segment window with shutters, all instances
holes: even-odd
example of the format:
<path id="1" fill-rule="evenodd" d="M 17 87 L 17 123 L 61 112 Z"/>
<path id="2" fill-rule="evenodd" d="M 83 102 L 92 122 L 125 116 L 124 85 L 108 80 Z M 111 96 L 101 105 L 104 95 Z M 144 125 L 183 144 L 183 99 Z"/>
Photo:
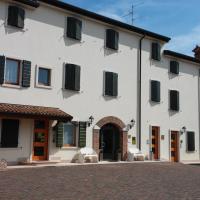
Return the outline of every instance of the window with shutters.
<path id="1" fill-rule="evenodd" d="M 82 21 L 76 18 L 72 17 L 67 17 L 67 32 L 66 34 L 68 38 L 74 39 L 80 41 L 82 37 Z"/>
<path id="2" fill-rule="evenodd" d="M 25 11 L 25 10 L 17 6 L 10 5 L 8 8 L 8 12 L 7 23 L 8 25 L 23 29 L 24 27 Z"/>
<path id="3" fill-rule="evenodd" d="M 80 66 L 73 64 L 66 64 L 65 67 L 65 89 L 77 91 L 80 91 L 80 80 L 81 70 Z"/>
<path id="4" fill-rule="evenodd" d="M 177 75 L 179 74 L 179 62 L 175 61 L 171 60 L 173 61 L 170 61 L 170 73 Z"/>
<path id="5" fill-rule="evenodd" d="M 160 102 L 160 82 L 159 81 L 151 80 L 151 101 L 156 102 Z"/>
<path id="6" fill-rule="evenodd" d="M 1 134 L 1 147 L 4 148 L 14 148 L 18 147 L 18 143 L 19 127 L 19 120 L 9 119 L 2 119 Z"/>
<path id="7" fill-rule="evenodd" d="M 195 151 L 195 133 L 190 131 L 187 131 L 187 151 L 189 152 L 191 152 Z"/>
<path id="8" fill-rule="evenodd" d="M 20 69 L 21 61 L 8 58 L 6 59 L 5 72 L 5 79 L 4 83 L 9 84 L 15 85 L 19 85 L 20 75 Z"/>
<path id="9" fill-rule="evenodd" d="M 72 123 L 65 123 L 64 126 L 63 143 L 63 147 L 71 147 L 76 146 L 76 128 L 74 124 Z"/>
<path id="10" fill-rule="evenodd" d="M 170 110 L 175 111 L 179 111 L 179 92 L 175 90 L 170 90 L 170 95 L 169 93 L 170 97 Z"/>
<path id="11" fill-rule="evenodd" d="M 9 58 L 4 57 L 6 56 L 0 56 L 0 84 L 3 86 L 19 87 L 19 86 L 27 88 L 30 87 L 31 77 L 31 62 L 26 60 L 20 60 Z"/>
<path id="12" fill-rule="evenodd" d="M 154 60 L 160 61 L 161 59 L 161 47 L 159 43 L 153 42 L 155 43 L 152 43 L 151 58 Z"/>
<path id="13" fill-rule="evenodd" d="M 116 31 L 112 29 L 107 29 L 106 32 L 106 48 L 108 48 L 114 50 L 118 50 L 119 46 L 119 33 Z"/>
<path id="14" fill-rule="evenodd" d="M 104 95 L 106 96 L 117 97 L 118 95 L 118 75 L 117 73 L 109 72 L 104 72 Z"/>

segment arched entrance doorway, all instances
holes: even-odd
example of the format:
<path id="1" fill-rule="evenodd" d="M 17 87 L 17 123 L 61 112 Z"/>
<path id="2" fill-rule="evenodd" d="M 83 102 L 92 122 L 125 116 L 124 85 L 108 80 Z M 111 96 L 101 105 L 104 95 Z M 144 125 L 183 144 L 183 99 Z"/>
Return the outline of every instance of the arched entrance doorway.
<path id="1" fill-rule="evenodd" d="M 99 147 L 101 155 L 101 159 L 104 160 L 118 160 L 118 153 L 121 152 L 120 143 L 120 132 L 119 128 L 114 125 L 115 124 L 107 123 L 109 124 L 105 124 L 102 128 L 101 126 L 100 132 L 99 143 L 100 146 Z"/>
<path id="2" fill-rule="evenodd" d="M 127 131 L 125 128 L 125 123 L 124 125 L 123 121 L 116 117 L 112 116 L 108 116 L 103 118 L 97 122 L 93 129 L 93 149 L 95 150 L 99 157 L 99 160 L 102 160 L 103 155 L 102 154 L 102 141 L 105 140 L 109 140 L 109 136 L 110 137 L 112 142 L 111 145 L 115 142 L 113 142 L 113 134 L 114 136 L 114 137 L 119 139 L 119 149 L 116 144 L 113 148 L 109 147 L 110 143 L 109 145 L 108 143 L 106 148 L 113 149 L 113 151 L 111 152 L 117 152 L 117 150 L 118 148 L 121 152 L 121 160 L 123 160 L 125 161 L 127 157 L 127 146 L 128 142 Z M 107 151 L 107 149 L 104 149 L 104 158 L 109 156 L 108 153 L 106 156 L 105 154 Z M 112 153 L 110 156 L 113 156 L 115 160 L 116 158 L 116 153 Z M 110 131 L 111 132 L 115 132 L 115 134 L 110 133 L 110 135 L 108 132 Z M 102 138 L 101 135 L 105 135 L 105 139 Z M 107 136 L 106 133 L 108 133 Z M 115 139 L 114 140 L 117 143 Z"/>

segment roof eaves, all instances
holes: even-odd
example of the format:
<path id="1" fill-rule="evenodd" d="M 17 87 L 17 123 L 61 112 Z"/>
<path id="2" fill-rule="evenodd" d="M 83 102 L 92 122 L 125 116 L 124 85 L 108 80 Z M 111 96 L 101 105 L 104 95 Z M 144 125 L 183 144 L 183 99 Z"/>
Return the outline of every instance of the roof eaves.
<path id="1" fill-rule="evenodd" d="M 165 50 L 164 49 L 163 54 L 167 56 L 171 56 L 177 58 L 185 60 L 199 64 L 200 64 L 200 60 L 197 59 L 193 57 L 183 54 L 173 51 L 169 50 Z"/>
<path id="2" fill-rule="evenodd" d="M 155 33 L 144 29 L 140 28 L 124 23 L 117 20 L 112 19 L 90 11 L 74 6 L 57 0 L 39 0 L 39 1 L 50 5 L 53 6 L 66 10 L 77 13 L 82 15 L 96 20 L 101 21 L 105 23 L 117 26 L 139 34 L 145 35 L 165 42 L 169 42 L 171 38 Z"/>

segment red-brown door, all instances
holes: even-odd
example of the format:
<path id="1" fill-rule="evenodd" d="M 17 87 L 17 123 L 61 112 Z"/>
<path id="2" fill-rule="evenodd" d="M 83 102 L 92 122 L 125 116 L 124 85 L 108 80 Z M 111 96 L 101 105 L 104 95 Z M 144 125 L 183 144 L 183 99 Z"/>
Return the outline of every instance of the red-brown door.
<path id="1" fill-rule="evenodd" d="M 154 160 L 158 160 L 160 157 L 160 128 L 158 127 L 152 127 L 152 136 L 151 140 L 153 141 L 151 141 L 152 147 L 152 159 Z"/>
<path id="2" fill-rule="evenodd" d="M 179 136 L 177 131 L 171 131 L 171 151 L 170 149 L 171 153 L 171 161 L 174 162 L 178 162 L 179 160 L 179 144 L 178 139 L 179 141 Z"/>
<path id="3" fill-rule="evenodd" d="M 48 156 L 48 133 L 49 121 L 47 120 L 35 120 L 34 122 L 34 126 L 33 143 L 33 153 L 32 160 L 36 161 L 47 160 Z"/>

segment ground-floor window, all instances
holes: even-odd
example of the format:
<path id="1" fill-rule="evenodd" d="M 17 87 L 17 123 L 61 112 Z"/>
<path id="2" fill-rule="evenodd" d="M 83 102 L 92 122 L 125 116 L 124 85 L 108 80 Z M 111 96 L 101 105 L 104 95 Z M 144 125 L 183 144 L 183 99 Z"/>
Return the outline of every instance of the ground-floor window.
<path id="1" fill-rule="evenodd" d="M 1 134 L 1 147 L 6 148 L 13 148 L 18 147 L 18 142 L 19 126 L 19 120 L 7 119 L 2 119 Z"/>
<path id="2" fill-rule="evenodd" d="M 187 150 L 188 152 L 192 152 L 195 151 L 195 133 L 190 131 L 188 131 L 187 134 Z"/>
<path id="3" fill-rule="evenodd" d="M 72 146 L 76 146 L 76 128 L 74 124 L 70 123 L 66 123 L 65 125 L 64 123 L 64 135 L 63 146 L 67 146 L 65 147 Z"/>

